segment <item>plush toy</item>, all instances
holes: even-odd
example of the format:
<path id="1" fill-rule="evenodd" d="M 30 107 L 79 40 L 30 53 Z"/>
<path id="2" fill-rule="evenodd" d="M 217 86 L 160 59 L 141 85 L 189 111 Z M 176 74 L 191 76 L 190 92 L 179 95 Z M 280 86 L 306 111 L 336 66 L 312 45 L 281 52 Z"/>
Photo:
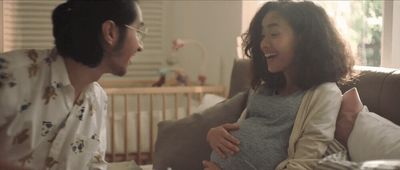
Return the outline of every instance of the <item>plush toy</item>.
<path id="1" fill-rule="evenodd" d="M 172 49 L 171 56 L 167 58 L 166 63 L 168 66 L 164 67 L 159 70 L 160 76 L 158 80 L 151 86 L 155 87 L 159 87 L 164 85 L 167 81 L 167 77 L 168 73 L 173 72 L 175 73 L 175 78 L 176 82 L 172 84 L 178 85 L 182 85 L 185 86 L 189 85 L 189 79 L 187 75 L 181 68 L 174 68 L 173 67 L 177 65 L 177 59 L 173 57 L 172 56 L 175 56 L 177 51 L 181 48 L 182 48 L 187 44 L 193 44 L 198 46 L 201 50 L 201 55 L 202 59 L 200 65 L 200 72 L 198 75 L 198 81 L 200 85 L 205 85 L 207 78 L 203 73 L 204 73 L 205 67 L 206 51 L 203 45 L 198 41 L 192 40 L 188 40 L 176 39 L 172 41 Z"/>
<path id="2" fill-rule="evenodd" d="M 159 71 L 160 75 L 159 79 L 154 83 L 151 85 L 154 87 L 160 87 L 164 85 L 167 81 L 167 75 L 170 73 L 175 73 L 175 83 L 171 83 L 174 85 L 186 86 L 189 84 L 189 80 L 188 77 L 183 70 L 184 69 L 174 68 L 161 68 Z"/>
<path id="3" fill-rule="evenodd" d="M 163 74 L 161 75 L 160 76 L 160 77 L 158 81 L 152 84 L 152 87 L 160 87 L 165 84 L 166 80 L 166 76 L 167 75 Z"/>

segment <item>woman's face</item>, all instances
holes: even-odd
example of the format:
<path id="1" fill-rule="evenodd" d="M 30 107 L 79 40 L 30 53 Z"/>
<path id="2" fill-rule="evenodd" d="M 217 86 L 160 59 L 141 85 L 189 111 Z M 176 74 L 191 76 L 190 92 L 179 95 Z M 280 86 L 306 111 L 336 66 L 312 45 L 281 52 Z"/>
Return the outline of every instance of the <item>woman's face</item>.
<path id="1" fill-rule="evenodd" d="M 260 47 L 266 58 L 266 63 L 268 66 L 268 71 L 272 73 L 276 73 L 281 72 L 285 73 L 289 72 L 292 68 L 292 63 L 294 55 L 295 39 L 294 33 L 288 22 L 280 15 L 276 11 L 271 11 L 266 14 L 262 21 L 262 32 L 263 38 L 260 44 Z"/>

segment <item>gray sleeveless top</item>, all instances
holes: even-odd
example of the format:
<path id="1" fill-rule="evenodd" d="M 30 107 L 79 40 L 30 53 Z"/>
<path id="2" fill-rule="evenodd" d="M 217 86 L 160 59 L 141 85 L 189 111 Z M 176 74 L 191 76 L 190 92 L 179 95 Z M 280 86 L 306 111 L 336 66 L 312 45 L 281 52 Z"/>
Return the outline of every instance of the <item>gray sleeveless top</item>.
<path id="1" fill-rule="evenodd" d="M 254 169 L 265 170 L 274 169 L 279 163 L 287 158 L 287 151 L 289 139 L 297 112 L 305 91 L 299 91 L 287 96 L 283 96 L 275 95 L 274 91 L 263 86 L 261 86 L 254 94 L 250 96 L 247 105 L 248 117 L 240 123 L 240 129 L 237 131 L 232 131 L 231 134 L 240 140 L 240 151 L 234 155 L 223 160 L 214 150 L 211 155 L 211 160 L 217 164 L 223 169 L 232 170 L 250 170 Z"/>

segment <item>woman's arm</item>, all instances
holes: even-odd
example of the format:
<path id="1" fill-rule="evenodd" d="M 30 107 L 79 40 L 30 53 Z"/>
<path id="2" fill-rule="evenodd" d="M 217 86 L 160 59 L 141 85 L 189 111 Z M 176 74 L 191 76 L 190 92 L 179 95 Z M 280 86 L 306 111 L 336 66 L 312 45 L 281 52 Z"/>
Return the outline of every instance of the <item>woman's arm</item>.
<path id="1" fill-rule="evenodd" d="M 321 159 L 326 150 L 326 149 L 330 142 L 334 139 L 334 135 L 336 120 L 340 108 L 341 100 L 341 92 L 335 83 L 326 83 L 319 86 L 304 97 L 298 112 L 289 142 L 288 155 L 288 159 L 279 164 L 276 169 L 313 169 L 316 165 L 319 159 Z"/>

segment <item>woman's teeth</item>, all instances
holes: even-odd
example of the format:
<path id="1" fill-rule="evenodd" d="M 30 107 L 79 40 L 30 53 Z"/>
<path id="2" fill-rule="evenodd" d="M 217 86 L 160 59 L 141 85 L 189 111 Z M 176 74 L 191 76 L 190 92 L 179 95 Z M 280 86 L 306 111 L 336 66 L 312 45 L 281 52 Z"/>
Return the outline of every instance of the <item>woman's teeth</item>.
<path id="1" fill-rule="evenodd" d="M 275 53 L 267 53 L 263 55 L 268 59 L 269 59 L 275 56 L 277 54 Z"/>

